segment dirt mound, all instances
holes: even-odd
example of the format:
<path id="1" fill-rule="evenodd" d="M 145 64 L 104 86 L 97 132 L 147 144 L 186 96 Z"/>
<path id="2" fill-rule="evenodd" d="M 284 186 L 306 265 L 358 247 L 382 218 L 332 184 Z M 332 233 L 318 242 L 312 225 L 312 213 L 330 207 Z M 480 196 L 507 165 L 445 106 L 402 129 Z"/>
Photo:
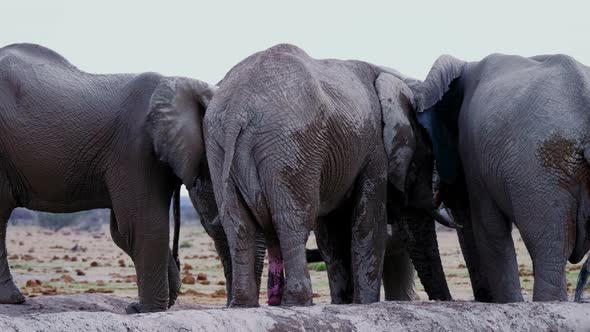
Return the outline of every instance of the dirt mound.
<path id="1" fill-rule="evenodd" d="M 221 330 L 258 331 L 270 330 L 279 331 L 392 331 L 480 331 L 585 331 L 590 330 L 590 304 L 564 303 L 523 303 L 502 305 L 467 302 L 382 302 L 370 305 L 321 305 L 291 308 L 267 307 L 248 309 L 230 309 L 183 304 L 176 305 L 169 312 L 137 315 L 126 315 L 122 312 L 131 299 L 105 295 L 50 296 L 29 299 L 26 305 L 0 305 L 0 331 L 145 331 L 171 331 L 180 330 L 217 331 Z"/>

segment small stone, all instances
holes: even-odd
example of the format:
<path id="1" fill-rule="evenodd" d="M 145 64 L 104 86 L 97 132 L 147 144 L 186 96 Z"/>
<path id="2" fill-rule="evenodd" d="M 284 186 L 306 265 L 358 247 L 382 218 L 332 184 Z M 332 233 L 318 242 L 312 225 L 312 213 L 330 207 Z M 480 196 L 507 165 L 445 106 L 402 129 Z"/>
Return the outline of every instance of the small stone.
<path id="1" fill-rule="evenodd" d="M 196 281 L 195 280 L 194 276 L 190 275 L 186 275 L 182 278 L 181 282 L 184 284 L 195 284 Z"/>
<path id="2" fill-rule="evenodd" d="M 26 283 L 26 287 L 32 287 L 41 286 L 41 281 L 37 279 L 33 279 L 35 280 L 27 280 Z"/>
<path id="3" fill-rule="evenodd" d="M 228 295 L 227 294 L 225 290 L 226 289 L 219 289 L 217 290 L 211 294 L 211 297 L 214 298 L 224 298 Z"/>
<path id="4" fill-rule="evenodd" d="M 75 279 L 69 275 L 65 274 L 60 277 L 60 278 L 63 282 L 68 283 L 76 282 L 75 281 Z"/>
<path id="5" fill-rule="evenodd" d="M 197 280 L 201 281 L 206 280 L 207 280 L 207 274 L 203 273 L 198 273 L 197 278 Z"/>

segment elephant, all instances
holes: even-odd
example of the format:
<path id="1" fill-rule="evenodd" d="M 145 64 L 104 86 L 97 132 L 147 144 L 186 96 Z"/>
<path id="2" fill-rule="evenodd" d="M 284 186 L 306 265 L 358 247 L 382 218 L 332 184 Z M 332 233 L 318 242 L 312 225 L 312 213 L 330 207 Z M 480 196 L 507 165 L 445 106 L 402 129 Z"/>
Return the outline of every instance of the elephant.
<path id="1" fill-rule="evenodd" d="M 455 219 L 464 226 L 458 232 L 476 301 L 505 303 L 523 301 L 511 229 L 513 224 L 517 227 L 532 259 L 534 270 L 533 301 L 567 301 L 565 269 L 566 262 L 578 263 L 590 247 L 589 235 L 590 197 L 589 137 L 590 117 L 587 111 L 590 104 L 590 69 L 567 55 L 541 55 L 528 58 L 514 55 L 492 54 L 479 61 L 466 62 L 445 54 L 438 58 L 424 81 L 407 81 L 415 95 L 419 120 L 426 128 L 431 138 L 441 184 L 440 197 Z"/>
<path id="2" fill-rule="evenodd" d="M 132 258 L 137 272 L 139 302 L 129 304 L 127 313 L 162 311 L 173 305 L 180 289 L 180 278 L 177 254 L 178 239 L 174 239 L 173 254 L 169 247 L 169 213 L 171 197 L 175 196 L 175 234 L 179 226 L 178 197 L 181 184 L 192 187 L 204 160 L 204 143 L 201 118 L 216 88 L 202 81 L 180 77 L 166 77 L 156 73 L 98 75 L 81 71 L 56 52 L 35 44 L 13 44 L 0 49 L 0 171 L 1 232 L 0 255 L 0 303 L 23 303 L 24 298 L 14 283 L 7 260 L 6 241 L 7 219 L 15 207 L 58 213 L 100 208 L 111 208 L 111 234 L 114 242 Z"/>
<path id="3" fill-rule="evenodd" d="M 352 281 L 346 285 L 330 285 L 333 290 L 342 287 L 341 302 L 368 303 L 378 301 L 385 240 L 388 199 L 398 207 L 392 210 L 406 214 L 412 222 L 406 224 L 415 245 L 409 250 L 419 275 L 424 276 L 426 285 L 450 298 L 438 250 L 432 217 L 435 212 L 431 193 L 432 155 L 425 130 L 420 128 L 411 105 L 414 99 L 410 90 L 392 71 L 359 61 L 315 60 L 295 45 L 280 44 L 250 56 L 235 66 L 227 73 L 208 106 L 203 122 L 208 165 L 218 213 L 217 220 L 224 230 L 231 258 L 232 292 L 230 307 L 258 306 L 258 291 L 255 280 L 256 234 L 263 233 L 269 256 L 269 305 L 312 305 L 311 283 L 306 265 L 305 243 L 312 228 L 326 247 L 348 246 Z M 336 265 L 329 269 L 329 274 L 348 270 L 344 260 L 334 260 Z"/>

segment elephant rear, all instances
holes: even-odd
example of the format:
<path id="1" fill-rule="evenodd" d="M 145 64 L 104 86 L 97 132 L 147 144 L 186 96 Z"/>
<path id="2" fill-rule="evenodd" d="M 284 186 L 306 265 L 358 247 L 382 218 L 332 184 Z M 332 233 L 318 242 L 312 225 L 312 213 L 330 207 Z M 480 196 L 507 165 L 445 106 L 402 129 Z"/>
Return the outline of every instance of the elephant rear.
<path id="1" fill-rule="evenodd" d="M 269 252 L 269 280 L 277 282 L 269 287 L 269 304 L 311 304 L 311 287 L 305 266 L 305 241 L 318 216 L 329 215 L 347 200 L 362 197 L 369 207 L 364 210 L 369 223 L 364 229 L 385 227 L 384 197 L 386 178 L 386 157 L 381 137 L 380 108 L 373 86 L 375 73 L 368 64 L 333 60 L 314 60 L 292 45 L 279 45 L 248 58 L 233 68 L 224 78 L 205 115 L 205 130 L 207 134 L 207 155 L 221 220 L 232 248 L 249 248 L 233 256 L 234 287 L 232 305 L 256 305 L 257 292 L 244 286 L 255 285 L 249 260 L 256 227 L 263 226 Z M 359 294 L 355 293 L 355 300 L 362 302 L 374 301 L 378 297 L 382 253 L 376 252 L 360 263 L 371 277 L 359 275 Z M 353 250 L 354 262 L 361 261 L 357 255 L 374 246 L 383 246 L 384 239 L 372 241 L 386 233 L 377 231 L 362 237 L 359 251 Z M 372 292 L 362 292 L 363 287 L 375 288 L 377 297 Z M 283 269 L 287 276 L 283 289 Z"/>

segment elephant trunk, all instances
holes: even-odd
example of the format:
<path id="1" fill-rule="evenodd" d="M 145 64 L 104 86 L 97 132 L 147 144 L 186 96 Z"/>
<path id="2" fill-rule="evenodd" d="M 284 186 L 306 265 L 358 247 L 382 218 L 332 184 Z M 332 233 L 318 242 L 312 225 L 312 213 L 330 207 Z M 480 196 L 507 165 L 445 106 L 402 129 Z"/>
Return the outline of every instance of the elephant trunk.
<path id="1" fill-rule="evenodd" d="M 171 252 L 169 259 L 168 266 L 168 273 L 169 295 L 169 302 L 168 306 L 171 307 L 173 306 L 180 292 L 181 288 L 180 270 L 177 264 L 172 262 L 175 260 Z"/>
<path id="2" fill-rule="evenodd" d="M 452 300 L 445 277 L 444 271 L 442 266 L 435 229 L 435 225 L 428 212 L 418 209 L 407 209 L 400 220 L 402 228 L 406 229 L 407 237 L 407 249 L 419 277 L 430 300 Z"/>

